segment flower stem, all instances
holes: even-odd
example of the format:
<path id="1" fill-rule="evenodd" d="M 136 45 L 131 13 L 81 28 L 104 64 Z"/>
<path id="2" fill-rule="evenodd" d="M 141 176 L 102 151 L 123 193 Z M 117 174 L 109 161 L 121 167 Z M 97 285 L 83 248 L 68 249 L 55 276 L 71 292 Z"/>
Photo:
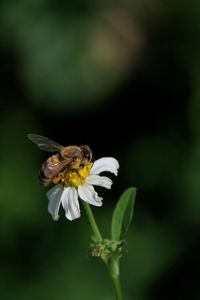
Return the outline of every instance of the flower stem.
<path id="1" fill-rule="evenodd" d="M 120 276 L 119 263 L 119 259 L 113 258 L 111 258 L 107 263 L 108 270 L 111 278 L 115 294 L 115 296 L 116 300 L 123 300 L 122 291 L 121 292 Z M 101 242 L 103 241 L 103 239 L 101 234 L 99 230 L 93 214 L 90 205 L 84 201 L 82 201 L 84 207 L 89 221 L 90 225 L 96 241 Z"/>
<path id="2" fill-rule="evenodd" d="M 93 214 L 91 208 L 89 204 L 84 201 L 82 201 L 83 204 L 89 221 L 90 225 L 96 240 L 100 242 L 103 240 L 103 239 L 99 230 Z"/>
<path id="3" fill-rule="evenodd" d="M 119 263 L 119 259 L 111 258 L 109 262 L 108 263 L 108 268 L 113 285 L 114 290 L 115 294 L 116 300 L 123 300 L 122 292 L 121 288 L 120 277 Z"/>

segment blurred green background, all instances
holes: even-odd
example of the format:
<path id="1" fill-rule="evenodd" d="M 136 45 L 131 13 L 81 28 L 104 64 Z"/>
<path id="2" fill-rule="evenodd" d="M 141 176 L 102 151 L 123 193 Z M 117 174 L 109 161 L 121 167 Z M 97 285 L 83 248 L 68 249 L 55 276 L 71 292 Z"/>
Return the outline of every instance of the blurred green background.
<path id="1" fill-rule="evenodd" d="M 130 186 L 138 186 L 138 191 L 134 219 L 128 235 L 128 250 L 121 262 L 123 286 L 127 300 L 186 299 L 200 299 L 199 281 L 200 277 L 200 73 L 200 5 L 200 1 L 162 0 L 88 1 L 22 0 L 2 0 L 0 6 L 0 87 L 1 109 L 0 127 L 1 135 L 0 176 L 1 194 L 0 243 L 0 291 L 2 299 L 93 300 L 113 300 L 110 282 L 103 265 L 88 260 L 88 247 L 90 232 L 83 210 L 81 218 L 72 222 L 66 221 L 62 211 L 59 222 L 53 222 L 47 211 L 46 189 L 40 187 L 37 180 L 38 168 L 49 155 L 39 150 L 25 138 L 28 133 L 42 134 L 64 145 L 75 144 L 90 144 L 96 157 L 111 156 L 118 158 L 121 167 L 118 178 L 113 178 L 114 183 L 111 191 L 98 190 L 104 197 L 104 206 L 93 209 L 103 233 L 109 237 L 110 218 L 117 199 L 124 189 Z"/>

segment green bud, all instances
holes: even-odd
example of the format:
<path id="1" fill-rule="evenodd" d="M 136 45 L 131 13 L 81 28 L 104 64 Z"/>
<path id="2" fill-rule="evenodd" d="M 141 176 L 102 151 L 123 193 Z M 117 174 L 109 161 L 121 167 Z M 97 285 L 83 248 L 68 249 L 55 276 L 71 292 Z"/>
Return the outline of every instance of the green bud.
<path id="1" fill-rule="evenodd" d="M 104 239 L 103 241 L 99 242 L 93 242 L 90 246 L 90 256 L 93 258 L 100 258 L 103 262 L 107 264 L 109 260 L 113 258 L 118 259 L 121 257 L 123 252 L 124 252 L 124 248 L 125 242 L 123 241 L 119 241 Z"/>

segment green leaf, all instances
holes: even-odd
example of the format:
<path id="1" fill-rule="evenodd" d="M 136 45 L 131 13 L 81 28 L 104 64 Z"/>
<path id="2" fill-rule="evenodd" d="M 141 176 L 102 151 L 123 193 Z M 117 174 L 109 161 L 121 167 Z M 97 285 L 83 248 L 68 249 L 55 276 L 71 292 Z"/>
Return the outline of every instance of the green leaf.
<path id="1" fill-rule="evenodd" d="M 134 206 L 136 194 L 136 188 L 132 187 L 127 189 L 126 189 L 122 195 L 117 203 L 113 213 L 111 228 L 111 231 L 112 239 L 117 240 L 123 239 L 124 236 L 126 232 L 127 232 L 132 219 Z"/>

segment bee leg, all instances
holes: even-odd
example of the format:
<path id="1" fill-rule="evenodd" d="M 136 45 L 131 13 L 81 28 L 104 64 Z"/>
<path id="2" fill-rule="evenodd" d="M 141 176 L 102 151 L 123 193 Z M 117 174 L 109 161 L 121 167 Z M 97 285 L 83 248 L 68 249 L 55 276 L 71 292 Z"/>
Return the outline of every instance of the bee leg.
<path id="1" fill-rule="evenodd" d="M 73 173 L 79 174 L 78 169 L 75 169 L 75 168 L 71 170 Z"/>
<path id="2" fill-rule="evenodd" d="M 58 184 L 60 180 L 60 176 L 56 176 L 58 177 L 54 177 L 52 180 L 52 181 L 54 184 Z"/>

